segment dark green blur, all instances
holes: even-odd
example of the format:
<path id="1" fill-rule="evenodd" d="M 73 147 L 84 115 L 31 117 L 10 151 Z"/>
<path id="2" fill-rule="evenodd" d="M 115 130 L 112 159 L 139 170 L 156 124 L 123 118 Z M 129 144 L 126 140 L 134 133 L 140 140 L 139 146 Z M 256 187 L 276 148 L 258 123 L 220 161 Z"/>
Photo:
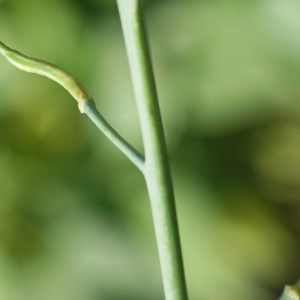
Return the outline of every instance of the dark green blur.
<path id="1" fill-rule="evenodd" d="M 155 73 L 172 168 L 188 287 L 191 300 L 275 300 L 281 293 L 285 284 L 294 284 L 300 276 L 300 4 L 293 0 L 223 0 L 149 1 L 145 5 Z M 57 84 L 45 78 L 22 72 L 0 57 L 0 300 L 160 300 L 164 299 L 149 202 L 142 174 L 96 128 L 85 115 L 80 114 L 75 100 Z M 142 152 L 142 142 L 116 2 L 112 0 L 0 0 L 0 40 L 10 47 L 30 56 L 58 65 L 80 80 L 94 99 L 100 112 L 120 134 Z"/>

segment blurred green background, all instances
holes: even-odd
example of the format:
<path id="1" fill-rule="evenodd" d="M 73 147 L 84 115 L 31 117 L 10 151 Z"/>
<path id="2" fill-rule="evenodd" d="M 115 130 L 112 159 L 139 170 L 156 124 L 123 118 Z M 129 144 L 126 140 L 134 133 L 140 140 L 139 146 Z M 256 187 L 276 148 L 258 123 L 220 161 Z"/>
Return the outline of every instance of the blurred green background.
<path id="1" fill-rule="evenodd" d="M 185 265 L 190 299 L 209 300 L 223 299 L 264 300 L 276 299 L 286 283 L 294 283 L 300 275 L 300 2 L 295 0 L 224 0 L 152 1 L 144 1 L 159 95 L 173 174 Z M 45 78 L 19 71 L 0 58 L 0 300 L 149 300 L 164 299 L 149 203 L 143 179 L 138 171 L 94 126 L 87 117 L 79 113 L 75 100 L 59 86 Z M 142 142 L 116 3 L 111 0 L 0 0 L 0 41 L 29 56 L 39 58 L 61 66 L 80 80 L 94 98 L 101 113 L 125 138 L 142 151 Z"/>

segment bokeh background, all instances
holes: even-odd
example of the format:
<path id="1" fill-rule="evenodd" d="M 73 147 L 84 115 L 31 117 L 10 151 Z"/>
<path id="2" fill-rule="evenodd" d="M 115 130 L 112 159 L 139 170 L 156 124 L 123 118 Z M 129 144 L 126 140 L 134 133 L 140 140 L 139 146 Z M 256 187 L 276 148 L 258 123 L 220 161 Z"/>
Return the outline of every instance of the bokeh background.
<path id="1" fill-rule="evenodd" d="M 222 0 L 152 1 L 144 1 L 159 95 L 173 174 L 185 265 L 190 299 L 209 300 L 223 299 L 266 300 L 276 299 L 286 283 L 293 284 L 300 276 L 300 2 L 296 0 Z M 45 78 L 19 71 L 1 57 L 0 62 L 0 300 L 155 300 L 164 298 L 149 203 L 143 179 L 139 172 L 94 126 L 87 117 L 79 113 L 76 102 L 61 87 Z M 101 113 L 125 138 L 142 152 L 142 142 L 116 3 L 111 0 L 0 0 L 0 40 L 23 53 L 61 66 L 80 80 L 94 98 Z"/>

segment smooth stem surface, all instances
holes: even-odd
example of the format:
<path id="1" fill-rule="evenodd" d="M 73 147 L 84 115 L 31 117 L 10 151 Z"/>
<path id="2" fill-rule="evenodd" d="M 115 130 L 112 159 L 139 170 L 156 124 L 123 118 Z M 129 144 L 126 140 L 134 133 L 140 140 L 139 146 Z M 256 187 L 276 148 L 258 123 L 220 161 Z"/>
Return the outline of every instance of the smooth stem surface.
<path id="1" fill-rule="evenodd" d="M 147 34 L 140 0 L 117 0 L 127 52 L 140 121 L 145 152 L 145 165 L 144 174 L 150 199 L 158 249 L 162 273 L 165 296 L 167 300 L 188 300 L 180 243 L 173 189 L 166 147 L 153 73 L 149 47 L 147 39 Z"/>
<path id="2" fill-rule="evenodd" d="M 91 120 L 103 133 L 113 144 L 127 156 L 132 163 L 136 165 L 139 170 L 144 174 L 144 157 L 134 148 L 116 132 L 98 111 L 94 102 L 92 98 L 88 98 L 83 101 L 80 105 L 80 111 L 86 114 Z"/>

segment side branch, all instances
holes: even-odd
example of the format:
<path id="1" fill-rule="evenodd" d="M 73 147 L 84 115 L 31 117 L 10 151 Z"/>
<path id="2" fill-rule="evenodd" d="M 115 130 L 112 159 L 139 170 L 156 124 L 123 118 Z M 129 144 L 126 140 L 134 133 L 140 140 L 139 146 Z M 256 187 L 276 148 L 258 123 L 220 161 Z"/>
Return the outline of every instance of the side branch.
<path id="1" fill-rule="evenodd" d="M 68 91 L 78 103 L 79 109 L 81 113 L 86 113 L 89 117 L 96 125 L 112 142 L 115 145 L 137 166 L 140 171 L 144 172 L 144 157 L 116 132 L 102 116 L 98 111 L 94 102 L 87 92 L 77 79 L 64 70 L 54 65 L 38 59 L 28 57 L 15 50 L 8 47 L 4 43 L 0 42 L 0 54 L 4 56 L 11 64 L 20 69 L 27 72 L 35 73 L 39 75 L 45 76 L 58 83 Z"/>
<path id="2" fill-rule="evenodd" d="M 86 114 L 91 120 L 104 134 L 119 150 L 123 152 L 134 165 L 144 174 L 144 166 L 145 164 L 143 155 L 141 154 L 134 148 L 116 132 L 98 111 L 94 102 L 92 98 L 88 98 L 80 104 L 80 111 Z"/>

